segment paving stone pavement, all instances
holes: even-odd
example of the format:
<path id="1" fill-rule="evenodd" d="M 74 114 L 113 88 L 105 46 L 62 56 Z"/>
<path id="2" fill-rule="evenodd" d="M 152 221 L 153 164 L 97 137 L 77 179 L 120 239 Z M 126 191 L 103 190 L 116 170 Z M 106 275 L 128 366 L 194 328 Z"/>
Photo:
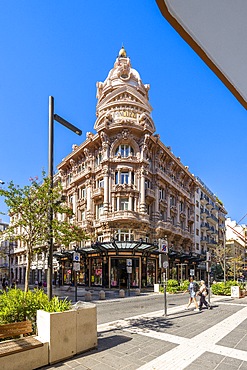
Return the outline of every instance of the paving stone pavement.
<path id="1" fill-rule="evenodd" d="M 109 370 L 113 369 L 136 370 L 178 370 L 183 369 L 196 370 L 200 369 L 221 370 L 247 370 L 247 297 L 240 299 L 230 300 L 223 297 L 214 297 L 211 301 L 214 306 L 212 310 L 205 310 L 196 313 L 193 309 L 186 311 L 184 305 L 168 309 L 168 317 L 163 317 L 164 311 L 160 311 L 103 324 L 98 325 L 98 348 L 51 366 L 44 367 L 41 369 L 62 370 L 74 369 L 79 370 Z"/>

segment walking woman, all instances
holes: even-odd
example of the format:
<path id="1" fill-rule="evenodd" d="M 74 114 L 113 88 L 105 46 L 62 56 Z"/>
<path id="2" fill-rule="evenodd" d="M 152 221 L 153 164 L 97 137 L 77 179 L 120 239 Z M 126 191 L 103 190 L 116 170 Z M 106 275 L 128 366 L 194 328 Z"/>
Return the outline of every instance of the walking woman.
<path id="1" fill-rule="evenodd" d="M 189 308 L 190 305 L 193 301 L 195 305 L 195 310 L 193 311 L 199 311 L 198 304 L 196 299 L 196 295 L 198 284 L 195 282 L 194 281 L 193 277 L 190 277 L 189 279 L 189 283 L 188 290 L 187 290 L 189 293 L 189 301 L 187 306 L 186 309 L 190 309 Z"/>
<path id="2" fill-rule="evenodd" d="M 199 309 L 201 312 L 203 305 L 205 305 L 207 309 L 211 309 L 212 308 L 208 302 L 206 300 L 207 294 L 208 296 L 208 291 L 204 280 L 201 280 L 200 283 L 200 288 L 198 292 L 198 294 L 200 297 L 199 305 Z"/>

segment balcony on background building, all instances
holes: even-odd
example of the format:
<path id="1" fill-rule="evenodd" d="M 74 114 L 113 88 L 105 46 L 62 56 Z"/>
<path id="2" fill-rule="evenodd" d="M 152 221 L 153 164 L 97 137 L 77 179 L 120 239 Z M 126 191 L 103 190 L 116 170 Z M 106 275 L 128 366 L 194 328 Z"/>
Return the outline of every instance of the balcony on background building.
<path id="1" fill-rule="evenodd" d="M 218 223 L 218 219 L 212 214 L 210 214 L 207 216 L 207 220 L 210 220 L 211 222 Z"/>
<path id="2" fill-rule="evenodd" d="M 213 207 L 212 203 L 210 202 L 206 203 L 206 205 L 207 209 L 211 210 Z"/>
<path id="3" fill-rule="evenodd" d="M 201 230 L 204 231 L 208 230 L 210 226 L 209 227 L 209 223 L 205 222 L 202 222 L 201 225 Z"/>

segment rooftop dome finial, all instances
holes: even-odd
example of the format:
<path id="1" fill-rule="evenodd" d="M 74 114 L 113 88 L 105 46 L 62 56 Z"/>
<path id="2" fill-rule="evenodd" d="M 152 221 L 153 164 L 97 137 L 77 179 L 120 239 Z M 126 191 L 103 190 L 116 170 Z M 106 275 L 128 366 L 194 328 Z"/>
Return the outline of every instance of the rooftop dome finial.
<path id="1" fill-rule="evenodd" d="M 126 58 L 127 56 L 126 51 L 124 47 L 124 45 L 122 45 L 122 47 L 119 52 L 118 57 Z"/>

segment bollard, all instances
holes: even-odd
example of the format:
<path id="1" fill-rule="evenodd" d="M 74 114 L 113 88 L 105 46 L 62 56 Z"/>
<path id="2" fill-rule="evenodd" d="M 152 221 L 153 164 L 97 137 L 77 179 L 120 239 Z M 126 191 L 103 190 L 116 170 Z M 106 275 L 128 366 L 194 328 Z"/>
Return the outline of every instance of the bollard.
<path id="1" fill-rule="evenodd" d="M 120 291 L 119 289 L 119 298 L 124 298 L 125 296 L 125 292 L 122 288 Z"/>
<path id="2" fill-rule="evenodd" d="M 102 289 L 99 293 L 99 299 L 101 300 L 105 300 L 105 291 L 103 290 Z"/>
<path id="3" fill-rule="evenodd" d="M 85 295 L 85 301 L 87 302 L 92 300 L 92 296 L 91 292 L 86 292 Z"/>
<path id="4" fill-rule="evenodd" d="M 139 296 L 141 292 L 139 288 L 138 288 L 136 290 L 135 288 L 135 293 L 138 297 Z"/>

